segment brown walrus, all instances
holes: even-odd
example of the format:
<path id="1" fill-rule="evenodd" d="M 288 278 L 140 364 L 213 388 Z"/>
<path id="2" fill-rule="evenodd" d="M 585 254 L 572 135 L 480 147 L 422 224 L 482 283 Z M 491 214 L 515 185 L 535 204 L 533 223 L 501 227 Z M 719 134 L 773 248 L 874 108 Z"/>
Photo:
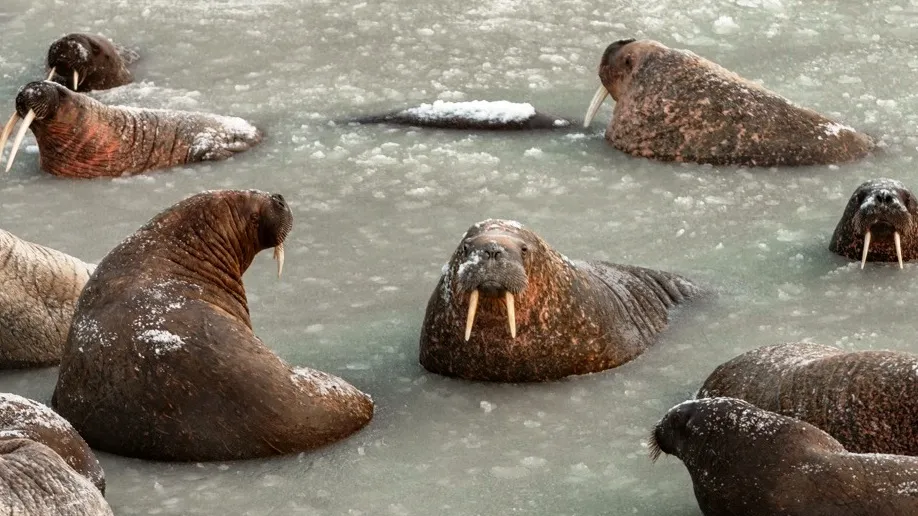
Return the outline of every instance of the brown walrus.
<path id="1" fill-rule="evenodd" d="M 589 125 L 606 96 L 611 95 L 616 104 L 604 137 L 617 149 L 632 155 L 667 161 L 707 163 L 717 165 L 767 166 L 828 164 L 853 161 L 866 155 L 875 146 L 871 138 L 808 109 L 797 106 L 786 99 L 721 67 L 687 50 L 671 49 L 656 41 L 626 39 L 613 42 L 603 54 L 598 73 L 602 83 L 587 110 L 584 127 Z"/>
<path id="2" fill-rule="evenodd" d="M 572 123 L 568 120 L 539 112 L 530 103 L 517 103 L 506 101 L 481 101 L 449 102 L 438 100 L 431 103 L 425 103 L 418 106 L 383 114 L 359 117 L 346 121 L 364 124 L 384 123 L 388 124 L 463 130 L 528 130 L 569 128 Z"/>
<path id="3" fill-rule="evenodd" d="M 900 269 L 904 267 L 903 261 L 909 261 L 918 258 L 918 204 L 909 189 L 899 181 L 882 178 L 866 181 L 857 188 L 849 200 L 833 234 L 829 247 L 831 251 L 851 259 L 860 259 L 862 269 L 867 261 L 898 261 Z"/>
<path id="4" fill-rule="evenodd" d="M 72 319 L 74 307 L 85 284 L 95 267 L 67 254 L 23 240 L 4 230 L 0 230 L 0 320 L 0 369 L 50 366 L 59 363 Z"/>
<path id="5" fill-rule="evenodd" d="M 60 455 L 46 445 L 30 439 L 0 436 L 0 513 L 11 515 L 36 516 L 112 516 L 112 512 L 102 493 L 85 477 L 69 466 Z"/>
<path id="6" fill-rule="evenodd" d="M 20 90 L 16 99 L 16 112 L 0 135 L 0 153 L 17 120 L 22 117 L 23 123 L 15 139 L 6 167 L 9 172 L 27 128 L 31 128 L 38 143 L 40 168 L 54 175 L 79 178 L 108 177 L 137 174 L 150 170 L 195 162 L 221 160 L 247 150 L 262 140 L 262 133 L 243 119 L 204 113 L 109 106 L 50 81 L 29 83 Z"/>
<path id="7" fill-rule="evenodd" d="M 163 211 L 122 242 L 100 262 L 79 299 L 51 403 L 94 448 L 126 456 L 158 460 L 197 461 L 242 459 L 302 451 L 344 438 L 369 423 L 374 407 L 368 396 L 337 377 L 307 368 L 291 368 L 253 334 L 242 276 L 258 252 L 274 246 L 279 268 L 283 262 L 283 243 L 292 226 L 292 215 L 282 195 L 255 191 L 222 190 L 196 194 Z"/>
<path id="8" fill-rule="evenodd" d="M 825 430 L 852 452 L 918 455 L 918 356 L 909 353 L 892 351 L 861 351 L 847 352 L 831 346 L 803 342 L 762 347 L 740 355 L 717 367 L 705 381 L 698 393 L 698 397 L 728 396 L 743 399 L 761 408 L 803 420 Z"/>
<path id="9" fill-rule="evenodd" d="M 553 249 L 536 234 L 514 221 L 488 219 L 470 227 L 446 266 L 428 303 L 420 338 L 420 364 L 431 372 L 468 379 L 509 382 L 528 382 L 554 380 L 570 375 L 595 372 L 621 365 L 641 354 L 667 326 L 669 309 L 702 291 L 685 278 L 671 273 L 613 263 L 572 261 Z"/>
<path id="10" fill-rule="evenodd" d="M 763 410 L 743 401 L 730 398 L 708 398 L 688 401 L 671 408 L 653 430 L 650 441 L 651 457 L 655 461 L 660 453 L 672 454 L 683 462 L 691 477 L 697 502 L 705 516 L 899 516 L 918 514 L 918 458 L 896 455 L 850 453 L 837 441 L 817 427 L 795 419 Z"/>
<path id="11" fill-rule="evenodd" d="M 59 38 L 50 45 L 47 57 L 48 78 L 75 91 L 104 90 L 128 84 L 134 80 L 128 67 L 138 59 L 138 54 L 131 50 L 118 46 L 103 36 L 81 33 L 72 33 Z"/>
<path id="12" fill-rule="evenodd" d="M 67 421 L 48 407 L 35 401 L 10 393 L 0 393 L 0 439 L 20 438 L 32 440 L 47 446 L 59 455 L 69 466 L 92 482 L 104 495 L 105 481 L 104 473 L 97 459 L 88 445 Z"/>

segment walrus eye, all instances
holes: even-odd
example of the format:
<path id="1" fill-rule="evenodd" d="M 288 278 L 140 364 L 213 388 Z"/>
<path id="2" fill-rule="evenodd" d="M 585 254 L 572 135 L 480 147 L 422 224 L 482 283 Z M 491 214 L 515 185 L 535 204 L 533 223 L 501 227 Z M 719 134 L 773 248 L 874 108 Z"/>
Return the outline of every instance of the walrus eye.
<path id="1" fill-rule="evenodd" d="M 624 63 L 627 68 L 631 68 L 633 64 L 632 56 L 633 55 L 629 54 L 624 58 Z"/>
<path id="2" fill-rule="evenodd" d="M 525 244 L 524 243 L 521 247 L 520 252 L 522 257 L 524 257 L 527 255 L 528 251 L 528 246 Z"/>
<path id="3" fill-rule="evenodd" d="M 470 249 L 470 245 L 466 243 L 467 244 L 463 244 L 462 249 L 464 255 L 467 256 L 469 255 Z"/>
<path id="4" fill-rule="evenodd" d="M 94 55 L 98 55 L 101 53 L 101 49 L 94 41 L 90 40 L 88 42 L 90 46 L 91 50 Z"/>

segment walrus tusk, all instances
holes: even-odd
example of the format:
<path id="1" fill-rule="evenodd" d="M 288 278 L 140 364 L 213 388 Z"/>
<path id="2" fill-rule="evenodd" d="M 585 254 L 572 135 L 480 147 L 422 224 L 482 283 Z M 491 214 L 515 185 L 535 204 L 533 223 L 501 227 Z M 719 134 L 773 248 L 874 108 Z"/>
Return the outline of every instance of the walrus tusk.
<path id="1" fill-rule="evenodd" d="M 505 293 L 505 299 L 508 317 L 509 325 L 511 336 L 514 340 L 516 336 L 515 305 L 514 295 L 511 292 L 507 291 Z"/>
<path id="2" fill-rule="evenodd" d="M 12 131 L 16 123 L 20 119 L 18 114 L 14 109 L 14 112 L 0 134 L 0 157 L 2 157 L 3 150 L 8 138 Z"/>
<path id="3" fill-rule="evenodd" d="M 277 260 L 277 275 L 280 279 L 282 271 L 284 262 L 284 247 L 283 242 L 274 247 L 274 259 Z"/>
<path id="4" fill-rule="evenodd" d="M 13 163 L 19 147 L 30 125 L 36 116 L 34 110 L 30 109 L 25 117 L 18 133 L 17 134 L 13 144 L 6 168 L 6 172 L 9 172 Z"/>
<path id="5" fill-rule="evenodd" d="M 609 94 L 608 90 L 606 89 L 604 85 L 600 85 L 593 97 L 586 113 L 584 123 L 585 128 L 589 126 L 599 109 L 602 103 Z"/>
<path id="6" fill-rule="evenodd" d="M 50 81 L 53 77 L 55 73 L 56 69 L 56 67 L 52 67 L 46 80 L 46 81 Z"/>
<path id="7" fill-rule="evenodd" d="M 467 317 L 465 335 L 465 341 L 468 341 L 470 337 L 476 313 L 479 296 L 479 291 L 475 288 L 472 292 L 469 298 L 469 307 Z"/>
<path id="8" fill-rule="evenodd" d="M 904 269 L 901 247 L 901 238 L 899 232 L 895 230 L 894 235 L 894 240 L 896 252 L 900 269 Z"/>
<path id="9" fill-rule="evenodd" d="M 79 74 L 77 70 L 73 70 L 73 91 L 77 91 L 79 83 Z"/>
<path id="10" fill-rule="evenodd" d="M 863 269 L 865 265 L 867 259 L 871 238 L 871 234 L 869 230 L 865 234 L 864 240 L 864 244 L 862 254 L 861 269 Z"/>

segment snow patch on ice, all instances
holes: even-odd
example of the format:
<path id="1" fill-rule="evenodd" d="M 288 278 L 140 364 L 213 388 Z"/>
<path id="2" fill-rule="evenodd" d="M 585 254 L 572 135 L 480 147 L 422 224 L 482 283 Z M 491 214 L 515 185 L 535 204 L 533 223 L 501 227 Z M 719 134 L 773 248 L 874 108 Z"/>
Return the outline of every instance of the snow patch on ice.
<path id="1" fill-rule="evenodd" d="M 401 112 L 411 116 L 427 120 L 449 120 L 458 118 L 468 120 L 502 123 L 519 122 L 527 120 L 536 114 L 534 107 L 528 103 L 515 103 L 507 101 L 482 101 L 450 102 L 437 100 L 430 104 L 425 103 L 419 106 L 407 109 Z"/>

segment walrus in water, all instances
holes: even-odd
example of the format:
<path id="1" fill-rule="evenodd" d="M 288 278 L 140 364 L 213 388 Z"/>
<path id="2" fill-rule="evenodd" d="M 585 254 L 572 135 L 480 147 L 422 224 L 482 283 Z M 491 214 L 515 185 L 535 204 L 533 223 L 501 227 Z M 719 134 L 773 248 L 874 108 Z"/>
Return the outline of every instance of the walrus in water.
<path id="1" fill-rule="evenodd" d="M 127 68 L 139 58 L 138 53 L 117 45 L 103 36 L 81 33 L 73 33 L 61 37 L 50 45 L 47 57 L 48 78 L 75 91 L 105 90 L 131 83 L 134 77 Z"/>
<path id="2" fill-rule="evenodd" d="M 20 239 L 5 230 L 0 231 L 0 286 L 0 369 L 50 366 L 59 363 L 70 326 L 74 309 L 78 298 L 94 267 L 70 255 Z"/>
<path id="3" fill-rule="evenodd" d="M 745 400 L 761 408 L 804 420 L 827 432 L 853 452 L 918 455 L 918 355 L 894 351 L 859 351 L 847 352 L 831 346 L 803 342 L 762 347 L 742 354 L 717 367 L 705 381 L 696 397 L 728 396 Z"/>
<path id="4" fill-rule="evenodd" d="M 31 128 L 38 143 L 40 168 L 54 175 L 79 178 L 108 177 L 137 174 L 150 170 L 195 162 L 221 160 L 247 150 L 262 140 L 262 133 L 243 119 L 196 112 L 146 109 L 107 105 L 50 81 L 28 83 L 16 96 L 16 112 L 0 134 L 0 153 L 19 118 L 23 120 L 7 162 L 6 171 L 10 170 L 26 130 Z"/>
<path id="5" fill-rule="evenodd" d="M 35 401 L 10 393 L 0 393 L 0 439 L 28 439 L 42 444 L 50 448 L 78 473 L 84 476 L 104 494 L 105 488 L 105 480 L 104 473 L 97 459 L 88 445 L 67 421 L 48 407 Z M 9 513 L 0 511 L 3 515 Z"/>
<path id="6" fill-rule="evenodd" d="M 470 227 L 446 266 L 428 303 L 420 337 L 420 364 L 431 372 L 473 380 L 512 382 L 548 381 L 571 375 L 595 372 L 618 366 L 641 354 L 667 326 L 669 309 L 700 293 L 700 289 L 688 280 L 675 274 L 632 266 L 600 262 L 572 261 L 552 248 L 536 234 L 514 221 L 488 219 Z"/>
<path id="7" fill-rule="evenodd" d="M 224 190 L 195 194 L 159 214 L 111 251 L 98 265 L 79 299 L 51 405 L 74 426 L 93 448 L 131 457 L 175 461 L 233 460 L 302 451 L 342 439 L 366 425 L 374 414 L 370 398 L 338 377 L 307 368 L 291 368 L 253 334 L 242 276 L 259 251 L 274 247 L 279 271 L 283 263 L 283 245 L 294 219 L 282 195 L 253 191 Z"/>
<path id="8" fill-rule="evenodd" d="M 666 161 L 707 163 L 717 165 L 772 166 L 815 165 L 854 161 L 866 155 L 875 146 L 871 138 L 808 109 L 796 106 L 786 99 L 686 50 L 671 49 L 656 41 L 626 39 L 613 42 L 603 54 L 598 71 L 601 83 L 586 113 L 584 126 L 588 127 L 604 99 L 610 95 L 616 103 L 604 138 L 616 148 L 631 155 Z"/>
<path id="9" fill-rule="evenodd" d="M 729 398 L 691 400 L 675 406 L 655 425 L 650 440 L 651 458 L 655 461 L 661 453 L 674 455 L 682 461 L 691 476 L 697 503 L 705 516 L 897 516 L 918 514 L 918 458 L 895 455 L 851 453 L 827 433 L 808 423 L 763 410 L 743 401 Z"/>
<path id="10" fill-rule="evenodd" d="M 862 270 L 867 261 L 898 261 L 900 269 L 904 267 L 903 261 L 918 259 L 918 206 L 913 195 L 905 185 L 895 180 L 882 178 L 867 181 L 860 185 L 851 196 L 831 239 L 829 249 L 833 252 L 851 259 L 860 259 Z"/>
<path id="11" fill-rule="evenodd" d="M 450 102 L 438 100 L 430 104 L 426 103 L 413 107 L 380 115 L 373 115 L 355 118 L 344 121 L 365 124 L 374 124 L 378 123 L 447 129 L 470 130 L 527 130 L 569 128 L 572 123 L 568 120 L 539 112 L 530 103 L 515 103 L 507 101 L 484 101 Z"/>

